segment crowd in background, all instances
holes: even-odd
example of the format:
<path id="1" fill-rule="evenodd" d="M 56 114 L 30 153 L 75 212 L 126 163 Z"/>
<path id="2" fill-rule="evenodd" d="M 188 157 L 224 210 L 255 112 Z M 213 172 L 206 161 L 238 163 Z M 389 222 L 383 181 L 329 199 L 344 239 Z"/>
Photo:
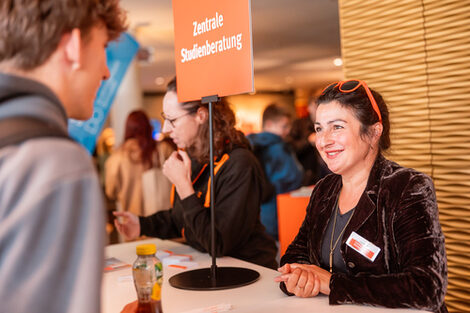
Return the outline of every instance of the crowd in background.
<path id="1" fill-rule="evenodd" d="M 148 116 L 144 110 L 137 110 L 130 113 L 127 118 L 123 143 L 117 147 L 113 146 L 115 139 L 108 139 L 114 136 L 111 128 L 107 128 L 99 139 L 95 156 L 107 199 L 108 209 L 108 225 L 107 229 L 111 242 L 119 241 L 113 223 L 112 211 L 126 211 L 143 217 L 171 207 L 170 198 L 172 185 L 162 172 L 162 165 L 177 147 L 167 134 L 155 132 Z M 260 117 L 263 132 L 245 134 L 250 142 L 250 148 L 256 157 L 263 170 L 266 191 L 263 196 L 261 207 L 261 221 L 269 235 L 278 241 L 277 209 L 276 195 L 298 189 L 302 186 L 312 186 L 329 172 L 315 147 L 315 131 L 313 125 L 316 108 L 315 97 L 312 97 L 308 105 L 310 115 L 300 118 L 293 117 L 291 108 L 274 103 L 268 104 Z"/>

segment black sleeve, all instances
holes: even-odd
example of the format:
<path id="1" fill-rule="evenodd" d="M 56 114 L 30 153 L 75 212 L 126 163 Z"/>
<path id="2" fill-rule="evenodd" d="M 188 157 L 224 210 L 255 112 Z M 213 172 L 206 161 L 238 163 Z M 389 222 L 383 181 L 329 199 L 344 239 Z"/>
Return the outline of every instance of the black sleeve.
<path id="1" fill-rule="evenodd" d="M 172 219 L 173 209 L 169 209 L 171 210 L 160 211 L 152 215 L 145 217 L 139 217 L 141 231 L 140 235 L 143 235 L 151 237 L 157 237 L 163 239 L 168 239 L 181 237 L 181 230 L 178 229 Z"/>
<path id="2" fill-rule="evenodd" d="M 255 228 L 259 216 L 262 178 L 262 174 L 252 154 L 248 150 L 240 149 L 231 153 L 229 160 L 221 168 L 215 178 L 215 210 L 216 218 L 215 222 L 216 234 L 216 256 L 228 255 L 248 242 Z M 211 244 L 210 209 L 203 206 L 204 196 L 200 199 L 193 195 L 182 200 L 184 211 L 184 231 L 187 242 L 193 246 L 198 246 L 207 251 L 211 251 Z"/>

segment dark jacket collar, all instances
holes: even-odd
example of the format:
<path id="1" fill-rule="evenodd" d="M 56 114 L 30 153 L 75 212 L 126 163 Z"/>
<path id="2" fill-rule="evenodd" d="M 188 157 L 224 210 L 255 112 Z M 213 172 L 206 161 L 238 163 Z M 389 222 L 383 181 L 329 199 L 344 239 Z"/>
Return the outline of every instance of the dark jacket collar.
<path id="1" fill-rule="evenodd" d="M 283 143 L 283 139 L 280 136 L 270 132 L 264 131 L 259 133 L 249 134 L 247 137 L 250 141 L 254 147 L 265 147 L 275 145 L 273 144 Z"/>
<path id="2" fill-rule="evenodd" d="M 41 120 L 46 122 L 55 124 L 61 129 L 67 132 L 67 116 L 64 108 L 57 96 L 48 87 L 41 83 L 27 78 L 3 73 L 0 73 L 0 119 L 19 117 L 28 117 Z"/>
<path id="3" fill-rule="evenodd" d="M 360 228 L 363 224 L 371 215 L 377 207 L 377 197 L 380 185 L 381 178 L 386 167 L 387 160 L 379 153 L 371 169 L 366 187 L 356 207 L 350 222 L 344 232 L 347 234 Z M 339 175 L 331 174 L 336 176 L 331 182 L 328 189 L 322 190 L 322 194 L 318 208 L 322 208 L 318 215 L 318 222 L 316 225 L 322 228 L 316 230 L 323 234 L 326 229 L 338 196 L 342 186 L 341 176 Z M 348 238 L 344 235 L 342 242 L 344 243 Z"/>
<path id="4" fill-rule="evenodd" d="M 340 175 L 334 174 L 330 174 L 319 182 L 314 191 L 320 193 L 315 204 L 312 204 L 316 211 L 311 212 L 315 221 L 312 225 L 312 237 L 317 239 L 319 235 L 323 240 L 315 240 L 311 241 L 313 255 L 311 256 L 315 259 L 309 261 L 316 264 L 320 264 L 320 254 L 322 241 L 325 240 L 324 235 L 333 211 L 337 198 L 342 187 L 342 180 Z M 384 165 L 387 161 L 383 156 L 378 155 L 371 169 L 366 187 L 357 205 L 349 223 L 345 230 L 342 242 L 342 246 L 347 240 L 351 231 L 357 231 L 372 214 L 377 208 L 377 197 L 382 173 L 384 169 Z"/>
<path id="5" fill-rule="evenodd" d="M 349 233 L 358 229 L 359 229 L 377 208 L 378 192 L 380 187 L 381 179 L 386 167 L 386 159 L 379 153 L 376 159 L 370 172 L 367 184 L 365 189 L 357 205 L 350 222 L 345 231 L 345 233 Z M 344 243 L 348 238 L 345 236 L 342 241 Z"/>
<path id="6" fill-rule="evenodd" d="M 44 98 L 55 106 L 61 113 L 64 119 L 68 119 L 64 108 L 57 96 L 53 92 L 52 90 L 43 84 L 37 81 L 23 77 L 2 73 L 0 73 L 0 106 L 14 99 L 31 96 L 38 96 Z"/>

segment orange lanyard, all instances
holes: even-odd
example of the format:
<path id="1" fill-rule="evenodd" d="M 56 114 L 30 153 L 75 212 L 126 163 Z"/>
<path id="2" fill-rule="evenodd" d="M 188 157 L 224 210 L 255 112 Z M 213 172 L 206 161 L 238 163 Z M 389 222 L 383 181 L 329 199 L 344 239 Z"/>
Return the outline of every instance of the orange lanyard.
<path id="1" fill-rule="evenodd" d="M 204 164 L 204 165 L 199 173 L 196 177 L 192 182 L 193 186 L 202 174 L 206 168 L 208 164 Z"/>
<path id="2" fill-rule="evenodd" d="M 214 175 L 216 175 L 219 170 L 224 163 L 229 159 L 229 155 L 228 154 L 224 154 L 221 158 L 219 162 L 215 162 L 216 166 L 214 169 Z M 209 177 L 208 183 L 204 206 L 208 208 L 209 206 L 210 208 L 210 179 Z M 173 184 L 172 186 L 170 198 L 170 202 L 172 207 L 174 206 L 175 192 L 175 185 Z M 192 182 L 193 186 L 205 170 L 208 164 L 204 164 L 204 165 L 199 173 Z"/>

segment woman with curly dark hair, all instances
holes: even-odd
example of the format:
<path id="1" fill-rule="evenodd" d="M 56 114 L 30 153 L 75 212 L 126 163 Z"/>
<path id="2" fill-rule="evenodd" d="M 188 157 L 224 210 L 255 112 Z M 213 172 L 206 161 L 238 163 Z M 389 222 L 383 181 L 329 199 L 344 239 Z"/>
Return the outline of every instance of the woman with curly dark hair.
<path id="1" fill-rule="evenodd" d="M 448 313 L 444 300 L 447 287 L 447 263 L 444 237 L 439 221 L 439 214 L 433 181 L 429 176 L 416 170 L 404 167 L 385 158 L 383 154 L 391 145 L 389 112 L 383 97 L 361 80 L 348 80 L 334 83 L 325 88 L 317 101 L 318 107 L 315 120 L 316 146 L 321 156 L 332 172 L 316 184 L 309 202 L 305 219 L 297 235 L 281 259 L 281 276 L 276 278 L 285 294 L 301 297 L 315 297 L 320 293 L 328 296 L 329 304 L 335 305 L 352 303 L 393 308 L 411 308 L 439 313 Z"/>
<path id="2" fill-rule="evenodd" d="M 115 222 L 116 226 L 126 239 L 134 239 L 141 235 L 157 237 L 164 239 L 184 237 L 187 243 L 196 249 L 205 252 L 211 252 L 210 219 L 209 166 L 209 129 L 207 104 L 196 101 L 181 103 L 177 100 L 176 83 L 174 79 L 169 85 L 163 101 L 163 114 L 164 121 L 163 132 L 168 133 L 180 150 L 172 154 L 163 166 L 164 173 L 174 185 L 172 196 L 172 208 L 147 217 L 138 217 L 126 212 L 115 214 L 126 218 L 123 223 Z M 216 256 L 230 256 L 275 269 L 277 265 L 275 260 L 276 248 L 274 241 L 267 235 L 259 217 L 264 178 L 262 171 L 255 157 L 249 149 L 249 143 L 241 132 L 235 129 L 235 116 L 226 101 L 221 100 L 213 107 L 215 174 L 214 178 L 216 226 Z"/>

